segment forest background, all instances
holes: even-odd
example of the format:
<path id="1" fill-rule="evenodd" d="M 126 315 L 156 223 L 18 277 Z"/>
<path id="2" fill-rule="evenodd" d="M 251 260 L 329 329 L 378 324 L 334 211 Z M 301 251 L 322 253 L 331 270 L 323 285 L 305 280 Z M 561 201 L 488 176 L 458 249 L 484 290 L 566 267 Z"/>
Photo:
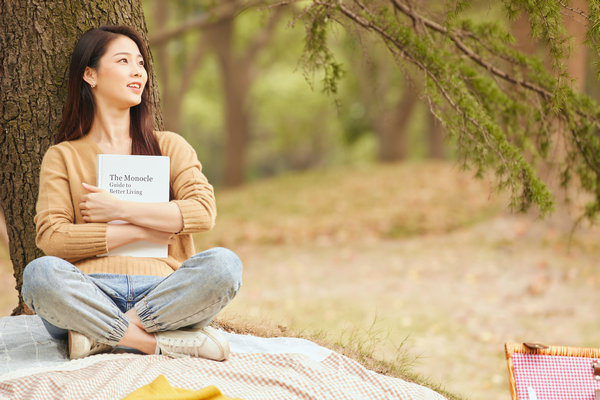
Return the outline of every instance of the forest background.
<path id="1" fill-rule="evenodd" d="M 336 93 L 325 93 L 319 74 L 303 68 L 306 27 L 290 9 L 235 1 L 220 2 L 145 0 L 143 4 L 159 84 L 165 128 L 182 134 L 196 149 L 207 176 L 216 185 L 220 219 L 214 232 L 197 237 L 198 248 L 224 244 L 240 253 L 246 266 L 245 288 L 224 317 L 269 323 L 281 330 L 323 335 L 333 341 L 367 350 L 379 358 L 404 365 L 464 398 L 506 398 L 508 394 L 501 345 L 506 341 L 531 339 L 559 344 L 599 346 L 591 316 L 597 314 L 599 275 L 593 263 L 598 251 L 598 230 L 584 224 L 571 231 L 577 212 L 561 206 L 552 217 L 540 221 L 538 212 L 516 215 L 508 211 L 509 193 L 494 190 L 493 176 L 474 177 L 474 171 L 463 171 L 455 142 L 430 111 L 423 78 L 410 69 L 400 68 L 382 42 L 348 30 L 332 29 L 329 45 L 342 68 Z M 585 20 L 573 12 L 566 15 L 565 24 L 574 42 L 566 67 L 576 89 L 598 100 L 600 91 L 595 74 L 596 56 L 585 45 Z M 546 50 L 531 38 L 526 18 L 508 19 L 502 5 L 494 2 L 473 2 L 470 15 L 479 21 L 498 21 L 516 36 L 515 47 L 544 59 Z M 15 296 L 6 290 L 5 316 L 13 309 Z M 3 287 L 15 286 L 8 271 Z M 10 272 L 10 261 L 5 253 L 3 266 Z M 585 9 L 585 1 L 572 6 Z"/>

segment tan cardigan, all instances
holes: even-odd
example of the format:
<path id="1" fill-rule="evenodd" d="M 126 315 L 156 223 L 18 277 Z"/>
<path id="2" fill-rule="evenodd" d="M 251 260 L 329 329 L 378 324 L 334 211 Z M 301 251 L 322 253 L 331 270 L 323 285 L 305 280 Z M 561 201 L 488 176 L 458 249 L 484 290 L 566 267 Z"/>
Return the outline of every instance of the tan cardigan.
<path id="1" fill-rule="evenodd" d="M 44 156 L 40 172 L 39 191 L 35 219 L 37 235 L 36 244 L 45 254 L 60 257 L 74 264 L 85 273 L 106 273 L 167 276 L 179 267 L 184 261 L 196 253 L 191 233 L 209 230 L 214 226 L 216 207 L 213 189 L 203 174 L 201 165 L 193 148 L 180 136 L 171 132 L 161 132 L 156 134 L 162 154 L 171 158 L 170 181 L 174 196 L 173 202 L 179 206 L 183 219 L 183 230 L 176 235 L 176 243 L 169 246 L 167 259 L 117 256 L 95 257 L 107 253 L 106 223 L 85 223 L 79 209 L 80 197 L 86 193 L 81 182 L 96 184 L 97 155 L 102 152 L 95 142 L 86 136 L 80 139 L 60 143 L 49 148 Z"/>

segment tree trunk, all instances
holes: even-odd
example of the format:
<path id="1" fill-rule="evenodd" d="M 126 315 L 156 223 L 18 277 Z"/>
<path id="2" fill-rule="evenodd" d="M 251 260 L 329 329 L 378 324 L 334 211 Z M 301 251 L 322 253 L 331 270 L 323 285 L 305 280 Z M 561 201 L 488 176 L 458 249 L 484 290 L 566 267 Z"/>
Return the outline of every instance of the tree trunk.
<path id="1" fill-rule="evenodd" d="M 158 85 L 157 85 L 160 89 L 161 99 L 161 103 L 163 106 L 163 116 L 166 129 L 176 132 L 178 131 L 176 129 L 171 127 L 169 123 L 170 115 L 169 108 L 169 104 L 171 104 L 170 77 L 170 64 L 169 55 L 167 47 L 168 43 L 167 42 L 163 42 L 153 47 L 153 48 L 156 59 L 154 67 L 156 72 Z M 158 0 L 155 4 L 155 8 L 154 12 L 155 20 L 154 22 L 157 30 L 162 30 L 166 25 L 168 17 L 168 10 L 169 8 L 166 0 Z"/>
<path id="2" fill-rule="evenodd" d="M 39 168 L 44 153 L 53 142 L 60 119 L 66 92 L 66 81 L 71 53 L 78 39 L 87 29 L 105 24 L 126 24 L 132 26 L 145 36 L 147 32 L 140 0 L 100 0 L 93 2 L 83 2 L 76 0 L 67 0 L 59 2 L 33 2 L 29 0 L 0 1 L 0 125 L 2 132 L 0 139 L 0 186 L 0 204 L 5 214 L 10 242 L 10 253 L 19 294 L 22 284 L 22 273 L 27 263 L 43 253 L 35 246 L 35 228 L 33 220 L 38 189 Z M 151 63 L 149 63 L 150 87 L 154 87 L 151 97 L 154 105 L 158 105 L 158 95 Z M 19 297 L 19 304 L 12 314 L 20 314 L 24 312 L 23 298 Z M 158 108 L 156 114 L 157 127 L 163 127 Z"/>
<path id="3" fill-rule="evenodd" d="M 235 55 L 233 46 L 234 18 L 229 18 L 219 21 L 210 31 L 213 45 L 219 60 L 224 91 L 225 111 L 225 129 L 227 133 L 225 163 L 225 186 L 237 186 L 244 182 L 245 151 L 248 138 L 248 112 L 246 102 L 250 79 L 250 65 L 243 65 L 240 58 Z"/>
<path id="4" fill-rule="evenodd" d="M 565 10 L 563 14 L 565 28 L 572 39 L 572 44 L 570 56 L 565 61 L 569 74 L 574 80 L 574 88 L 583 93 L 585 90 L 585 84 L 587 57 L 588 48 L 585 44 L 586 34 L 588 27 L 588 22 L 581 16 Z M 582 11 L 586 13 L 588 12 L 587 0 L 574 0 L 569 4 L 574 8 Z"/>
<path id="5" fill-rule="evenodd" d="M 384 110 L 375 123 L 378 132 L 379 144 L 378 160 L 384 162 L 393 162 L 402 160 L 406 158 L 408 145 L 407 142 L 407 127 L 418 99 L 418 94 L 410 90 L 405 90 L 401 97 L 397 102 L 393 108 Z"/>
<path id="6" fill-rule="evenodd" d="M 428 152 L 429 150 L 428 157 L 434 159 L 444 159 L 446 156 L 445 152 L 444 135 L 444 129 L 440 121 L 436 118 L 432 112 L 428 112 L 428 117 L 429 126 L 428 133 Z"/>
<path id="7" fill-rule="evenodd" d="M 387 53 L 381 53 L 384 49 L 375 47 L 375 43 L 364 42 L 360 51 L 349 54 L 349 58 L 356 75 L 357 93 L 360 100 L 366 111 L 366 116 L 375 133 L 377 140 L 377 160 L 383 162 L 393 162 L 405 159 L 408 154 L 408 134 L 407 127 L 414 110 L 419 101 L 422 85 L 417 81 L 412 81 L 408 78 L 403 80 L 401 91 L 396 99 L 388 99 L 391 88 L 398 86 L 397 82 L 400 78 L 395 79 L 396 69 L 395 64 L 390 62 Z"/>

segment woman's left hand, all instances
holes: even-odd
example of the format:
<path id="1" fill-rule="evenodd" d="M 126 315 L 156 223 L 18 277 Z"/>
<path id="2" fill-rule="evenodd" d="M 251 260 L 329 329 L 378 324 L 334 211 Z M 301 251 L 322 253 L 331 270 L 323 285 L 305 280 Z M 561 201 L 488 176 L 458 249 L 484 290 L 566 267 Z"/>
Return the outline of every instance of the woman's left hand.
<path id="1" fill-rule="evenodd" d="M 79 206 L 84 221 L 89 222 L 109 222 L 109 221 L 121 219 L 121 215 L 120 211 L 121 205 L 121 201 L 113 195 L 102 189 L 89 184 L 83 183 L 83 186 L 89 193 L 82 196 Z"/>

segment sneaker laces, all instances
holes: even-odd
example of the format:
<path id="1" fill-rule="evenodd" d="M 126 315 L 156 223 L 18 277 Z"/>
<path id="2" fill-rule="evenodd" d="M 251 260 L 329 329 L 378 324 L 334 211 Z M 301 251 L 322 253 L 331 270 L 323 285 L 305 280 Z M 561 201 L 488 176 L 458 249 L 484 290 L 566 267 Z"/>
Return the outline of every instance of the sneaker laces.
<path id="1" fill-rule="evenodd" d="M 165 347 L 169 347 L 169 349 L 164 348 L 158 344 L 160 353 L 161 354 L 169 356 L 176 358 L 188 357 L 192 354 L 197 357 L 199 352 L 198 353 L 198 349 L 207 341 L 207 337 L 202 337 L 200 341 L 198 337 L 193 338 L 179 339 L 171 340 L 172 342 L 165 345 Z"/>

